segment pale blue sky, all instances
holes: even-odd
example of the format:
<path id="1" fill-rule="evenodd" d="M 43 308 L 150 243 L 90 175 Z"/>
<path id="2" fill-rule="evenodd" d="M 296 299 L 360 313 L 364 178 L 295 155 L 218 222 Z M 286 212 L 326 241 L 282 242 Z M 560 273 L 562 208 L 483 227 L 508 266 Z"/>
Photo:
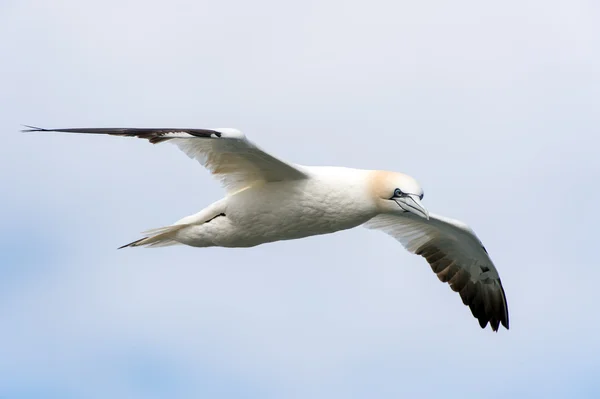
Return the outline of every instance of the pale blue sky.
<path id="1" fill-rule="evenodd" d="M 0 236 L 0 398 L 284 398 L 509 397 L 600 397 L 599 278 L 596 257 L 600 169 L 598 132 L 600 97 L 600 7 L 592 1 L 507 1 L 493 5 L 475 1 L 313 1 L 293 3 L 271 1 L 0 1 L 0 125 L 3 140 L 0 149 L 1 210 L 3 226 Z M 363 229 L 247 249 L 185 248 L 114 250 L 139 236 L 139 231 L 168 224 L 211 203 L 223 194 L 216 180 L 172 146 L 122 138 L 18 133 L 21 123 L 50 127 L 129 126 L 236 127 L 271 152 L 296 163 L 396 170 L 414 175 L 426 190 L 425 205 L 433 212 L 468 222 L 482 239 L 501 273 L 511 311 L 511 331 L 481 330 L 457 295 L 440 283 L 422 258 L 409 254 L 385 234 Z"/>

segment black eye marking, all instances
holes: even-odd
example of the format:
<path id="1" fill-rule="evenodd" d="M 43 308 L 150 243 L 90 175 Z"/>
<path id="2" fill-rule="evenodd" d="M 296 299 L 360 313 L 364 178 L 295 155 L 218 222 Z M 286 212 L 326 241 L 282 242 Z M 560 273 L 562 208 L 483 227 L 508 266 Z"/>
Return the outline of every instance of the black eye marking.
<path id="1" fill-rule="evenodd" d="M 481 271 L 484 273 L 489 271 L 490 269 L 488 267 L 484 266 L 480 266 Z"/>
<path id="2" fill-rule="evenodd" d="M 420 200 L 423 200 L 424 196 L 424 193 L 423 193 L 419 196 Z"/>

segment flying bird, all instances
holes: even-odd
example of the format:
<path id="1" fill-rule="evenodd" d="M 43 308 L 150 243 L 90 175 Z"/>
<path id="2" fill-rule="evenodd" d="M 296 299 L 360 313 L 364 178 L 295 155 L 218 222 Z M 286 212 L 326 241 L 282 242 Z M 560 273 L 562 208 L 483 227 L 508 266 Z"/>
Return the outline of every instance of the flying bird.
<path id="1" fill-rule="evenodd" d="M 151 128 L 81 128 L 47 129 L 27 126 L 26 132 L 57 132 L 116 135 L 143 138 L 152 143 L 171 142 L 190 157 L 197 160 L 221 181 L 228 195 L 193 215 L 187 216 L 172 225 L 146 231 L 144 237 L 121 247 L 156 247 L 182 244 L 197 247 L 250 247 L 271 242 L 331 233 L 360 226 L 383 231 L 396 239 L 410 252 L 424 257 L 442 282 L 448 283 L 469 308 L 483 329 L 489 324 L 495 332 L 500 324 L 509 329 L 508 305 L 498 272 L 485 248 L 472 229 L 462 222 L 430 213 L 422 204 L 424 193 L 417 180 L 405 174 L 387 171 L 354 169 L 342 167 L 319 167 L 298 165 L 284 161 L 262 150 L 238 130 L 229 128 L 207 129 Z"/>

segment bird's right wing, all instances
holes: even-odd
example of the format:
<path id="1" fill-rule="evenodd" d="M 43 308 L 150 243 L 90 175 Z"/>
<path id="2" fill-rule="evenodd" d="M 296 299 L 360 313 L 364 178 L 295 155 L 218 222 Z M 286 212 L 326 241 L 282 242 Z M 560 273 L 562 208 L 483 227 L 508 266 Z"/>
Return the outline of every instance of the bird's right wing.
<path id="1" fill-rule="evenodd" d="M 506 297 L 497 271 L 485 248 L 472 230 L 462 222 L 448 218 L 431 214 L 428 220 L 412 213 L 405 213 L 401 215 L 392 215 L 384 214 L 376 216 L 365 224 L 367 228 L 380 230 L 394 237 L 410 252 L 424 257 L 442 282 L 448 282 L 452 290 L 459 293 L 464 304 L 470 307 L 474 317 L 478 319 L 480 325 L 483 329 L 489 323 L 493 330 L 497 331 L 500 324 L 509 329 L 509 318 Z"/>
<path id="2" fill-rule="evenodd" d="M 27 132 L 59 132 L 93 134 L 102 134 L 135 137 L 146 139 L 153 143 L 168 141 L 176 145 L 190 157 L 196 159 L 221 181 L 223 185 L 229 193 L 235 192 L 258 182 L 269 182 L 304 179 L 308 176 L 297 167 L 279 159 L 262 150 L 250 141 L 239 131 L 235 129 L 198 129 L 176 128 L 78 128 L 46 129 L 28 126 Z"/>

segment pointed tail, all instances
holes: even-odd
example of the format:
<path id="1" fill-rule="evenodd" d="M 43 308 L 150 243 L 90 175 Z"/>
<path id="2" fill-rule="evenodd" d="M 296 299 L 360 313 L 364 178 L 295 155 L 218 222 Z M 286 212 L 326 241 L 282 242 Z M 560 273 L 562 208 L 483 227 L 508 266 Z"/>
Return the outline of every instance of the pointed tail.
<path id="1" fill-rule="evenodd" d="M 118 248 L 119 249 L 130 247 L 146 246 L 149 247 L 163 247 L 181 244 L 178 241 L 174 240 L 176 233 L 181 229 L 188 226 L 187 224 L 182 224 L 180 225 L 174 225 L 153 229 L 143 232 L 146 236 L 145 237 L 124 245 Z"/>

